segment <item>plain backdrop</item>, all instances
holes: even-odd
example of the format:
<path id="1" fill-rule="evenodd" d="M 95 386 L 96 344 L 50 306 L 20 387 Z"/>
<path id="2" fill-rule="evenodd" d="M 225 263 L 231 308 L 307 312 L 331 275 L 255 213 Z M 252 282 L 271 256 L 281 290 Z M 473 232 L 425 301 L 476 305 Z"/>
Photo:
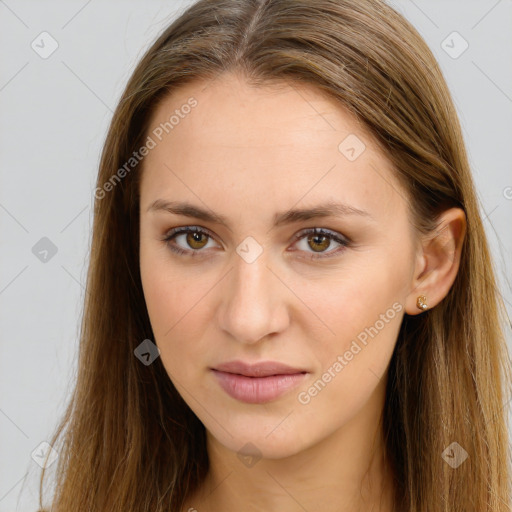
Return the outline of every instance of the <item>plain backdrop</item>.
<path id="1" fill-rule="evenodd" d="M 72 389 L 76 361 L 79 326 L 91 233 L 93 196 L 100 151 L 113 110 L 127 80 L 145 49 L 169 22 L 192 2 L 173 0 L 76 0 L 58 1 L 0 0 L 0 159 L 1 165 L 0 206 L 1 248 L 0 287 L 0 512 L 35 512 L 40 471 L 36 460 L 61 416 Z M 416 26 L 438 59 L 454 97 L 463 128 L 502 293 L 510 317 L 512 310 L 510 278 L 512 246 L 512 176 L 511 165 L 512 125 L 512 0 L 395 0 L 391 3 Z"/>

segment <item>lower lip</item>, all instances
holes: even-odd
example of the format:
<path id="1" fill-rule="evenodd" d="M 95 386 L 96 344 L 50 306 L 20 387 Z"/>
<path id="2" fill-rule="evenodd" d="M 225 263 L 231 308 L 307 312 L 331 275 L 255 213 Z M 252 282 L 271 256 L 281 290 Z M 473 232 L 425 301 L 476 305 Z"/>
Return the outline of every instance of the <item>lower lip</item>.
<path id="1" fill-rule="evenodd" d="M 223 390 L 233 398 L 246 403 L 263 403 L 271 401 L 277 398 L 298 385 L 304 380 L 306 373 L 302 373 L 282 375 L 275 375 L 264 377 L 249 377 L 216 370 L 212 370 Z"/>

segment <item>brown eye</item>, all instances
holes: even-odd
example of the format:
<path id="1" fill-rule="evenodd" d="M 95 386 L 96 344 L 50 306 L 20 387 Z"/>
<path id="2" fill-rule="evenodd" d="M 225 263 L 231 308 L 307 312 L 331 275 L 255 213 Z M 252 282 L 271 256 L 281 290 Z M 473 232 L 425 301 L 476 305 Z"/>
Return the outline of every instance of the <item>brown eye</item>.
<path id="1" fill-rule="evenodd" d="M 192 256 L 199 255 L 206 251 L 205 247 L 210 241 L 214 242 L 213 237 L 206 230 L 196 227 L 184 227 L 172 229 L 163 239 L 163 240 L 172 251 L 178 254 L 186 254 Z"/>
<path id="2" fill-rule="evenodd" d="M 186 237 L 186 241 L 189 246 L 194 249 L 201 249 L 206 245 L 207 241 L 208 235 L 200 232 L 189 232 Z"/>
<path id="3" fill-rule="evenodd" d="M 315 228 L 306 230 L 294 236 L 297 241 L 296 245 L 304 244 L 303 247 L 299 247 L 299 253 L 304 253 L 309 254 L 309 259 L 314 259 L 325 258 L 337 255 L 350 245 L 351 241 L 338 233 Z M 195 227 L 183 227 L 171 230 L 163 240 L 172 251 L 178 254 L 193 256 L 200 255 L 205 256 L 208 251 L 204 249 L 210 241 L 215 243 L 214 237 L 207 231 L 201 228 Z M 327 250 L 336 244 L 333 250 Z"/>
<path id="4" fill-rule="evenodd" d="M 322 252 L 327 249 L 328 249 L 331 243 L 331 240 L 328 236 L 316 234 L 308 236 L 307 241 L 310 247 L 316 252 Z"/>
<path id="5" fill-rule="evenodd" d="M 306 258 L 311 260 L 332 257 L 340 254 L 351 244 L 351 240 L 336 232 L 319 228 L 315 228 L 302 231 L 293 237 L 297 240 L 295 252 L 298 249 L 300 253 L 304 253 L 310 256 Z M 307 256 L 299 256 L 304 258 Z"/>

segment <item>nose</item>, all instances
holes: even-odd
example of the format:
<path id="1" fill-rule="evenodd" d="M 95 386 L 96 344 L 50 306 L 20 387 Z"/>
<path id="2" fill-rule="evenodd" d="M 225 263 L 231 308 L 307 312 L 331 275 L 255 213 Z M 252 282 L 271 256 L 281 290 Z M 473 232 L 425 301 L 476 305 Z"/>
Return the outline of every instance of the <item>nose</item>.
<path id="1" fill-rule="evenodd" d="M 222 300 L 218 315 L 218 319 L 221 329 L 228 333 L 240 343 L 253 344 L 270 335 L 283 331 L 289 325 L 289 318 L 287 302 L 293 295 L 276 275 L 276 271 L 271 269 L 265 251 L 254 261 L 249 263 L 236 254 L 233 255 L 234 267 L 228 275 L 222 293 Z"/>

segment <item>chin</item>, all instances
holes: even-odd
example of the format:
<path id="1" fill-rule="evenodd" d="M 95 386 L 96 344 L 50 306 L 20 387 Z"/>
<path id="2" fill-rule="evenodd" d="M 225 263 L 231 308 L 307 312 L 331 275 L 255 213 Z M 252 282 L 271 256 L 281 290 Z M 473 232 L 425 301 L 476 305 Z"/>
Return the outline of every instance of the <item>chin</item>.
<path id="1" fill-rule="evenodd" d="M 280 427 L 275 428 L 281 420 L 274 422 L 272 427 L 259 428 L 253 424 L 258 423 L 257 419 L 253 419 L 251 425 L 247 425 L 245 429 L 243 425 L 232 426 L 234 425 L 225 426 L 228 432 L 237 432 L 232 437 L 226 431 L 216 428 L 215 433 L 209 430 L 208 433 L 215 438 L 217 442 L 221 444 L 226 448 L 235 453 L 242 459 L 244 457 L 251 457 L 269 459 L 283 459 L 294 455 L 314 444 L 313 440 L 300 439 L 295 428 L 295 433 L 286 430 L 281 430 Z"/>

